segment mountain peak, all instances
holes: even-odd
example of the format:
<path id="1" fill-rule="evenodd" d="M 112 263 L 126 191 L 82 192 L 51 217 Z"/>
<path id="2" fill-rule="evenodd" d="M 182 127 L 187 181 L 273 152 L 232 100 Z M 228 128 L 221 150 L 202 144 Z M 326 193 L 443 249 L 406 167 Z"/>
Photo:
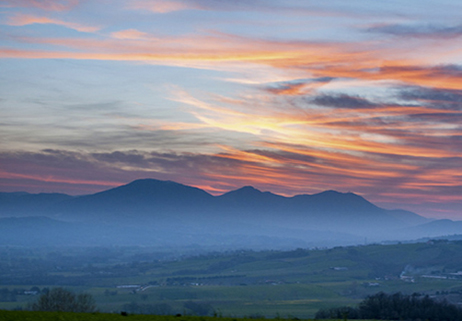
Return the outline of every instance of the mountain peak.
<path id="1" fill-rule="evenodd" d="M 340 195 L 349 196 L 347 195 L 359 197 L 362 197 L 354 193 L 350 192 L 341 192 L 334 190 L 328 190 L 312 195 Z"/>
<path id="2" fill-rule="evenodd" d="M 87 196 L 105 202 L 113 202 L 129 204 L 141 204 L 144 202 L 149 202 L 152 204 L 166 201 L 172 203 L 179 203 L 193 201 L 197 199 L 212 198 L 210 194 L 200 189 L 171 181 L 165 181 L 154 179 L 138 179 L 127 184 L 95 194 Z"/>
<path id="3" fill-rule="evenodd" d="M 166 184 L 175 185 L 182 185 L 180 184 L 169 180 L 165 181 L 156 179 L 148 178 L 144 178 L 146 179 L 138 179 L 131 182 L 125 185 L 119 187 L 146 187 L 160 185 Z"/>
<path id="4" fill-rule="evenodd" d="M 199 190 L 205 193 L 206 192 L 196 188 L 172 181 L 168 180 L 161 180 L 148 178 L 146 179 L 141 179 L 135 180 L 129 183 L 104 192 L 120 190 L 136 192 L 145 193 L 149 193 L 161 191 L 186 189 L 191 190 Z"/>
<path id="5" fill-rule="evenodd" d="M 280 201 L 285 198 L 285 197 L 269 192 L 263 192 L 251 186 L 245 186 L 236 190 L 225 193 L 217 198 L 223 200 L 226 202 L 231 202 L 226 205 L 233 204 L 232 206 L 236 206 L 238 203 L 241 206 L 248 206 L 250 205 L 255 207 L 254 210 L 258 208 L 262 210 L 268 206 L 272 207 L 273 205 L 277 204 L 281 205 Z"/>
<path id="6" fill-rule="evenodd" d="M 245 200 L 249 201 L 258 199 L 263 193 L 259 190 L 251 186 L 244 186 L 244 187 L 222 194 L 219 198 L 237 201 L 238 200 Z"/>
<path id="7" fill-rule="evenodd" d="M 238 192 L 253 193 L 257 192 L 258 193 L 262 193 L 261 191 L 257 189 L 252 186 L 245 186 L 241 188 L 234 191 L 234 192 Z"/>
<path id="8" fill-rule="evenodd" d="M 350 192 L 346 192 L 346 193 L 333 190 L 329 190 L 316 194 L 311 195 L 314 197 L 321 198 L 327 198 L 338 199 L 349 200 L 357 202 L 367 203 L 373 205 L 363 197 L 354 193 Z"/>

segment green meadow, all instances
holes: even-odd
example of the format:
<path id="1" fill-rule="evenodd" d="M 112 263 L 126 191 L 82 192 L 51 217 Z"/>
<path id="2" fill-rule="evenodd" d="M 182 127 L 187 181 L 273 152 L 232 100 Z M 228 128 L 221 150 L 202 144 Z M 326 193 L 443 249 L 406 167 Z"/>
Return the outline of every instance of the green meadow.
<path id="1" fill-rule="evenodd" d="M 365 246 L 289 251 L 238 251 L 223 253 L 209 253 L 190 256 L 183 254 L 168 258 L 156 259 L 154 248 L 116 248 L 84 250 L 78 248 L 63 250 L 56 249 L 31 251 L 23 249 L 0 249 L 1 256 L 8 252 L 8 263 L 2 260 L 1 266 L 0 290 L 7 293 L 0 302 L 0 309 L 27 309 L 29 303 L 37 299 L 38 295 L 25 295 L 20 293 L 35 287 L 41 290 L 59 286 L 77 293 L 85 292 L 93 295 L 99 312 L 119 314 L 123 311 L 138 314 L 148 314 L 216 316 L 236 318 L 313 318 L 318 309 L 348 305 L 354 306 L 367 296 L 382 291 L 388 293 L 402 292 L 408 294 L 419 293 L 445 299 L 455 303 L 462 301 L 462 280 L 450 276 L 462 269 L 462 242 L 439 241 L 426 243 L 383 245 L 374 244 Z"/>
<path id="2" fill-rule="evenodd" d="M 0 310 L 0 319 L 3 321 L 261 321 L 267 319 L 261 318 L 237 318 L 215 317 L 182 316 L 179 317 L 175 316 L 139 315 L 133 315 L 123 316 L 119 314 L 99 313 L 83 313 L 61 312 L 42 312 L 20 311 L 8 311 Z M 310 321 L 312 319 L 305 319 L 306 321 Z M 286 319 L 278 319 L 282 321 Z"/>

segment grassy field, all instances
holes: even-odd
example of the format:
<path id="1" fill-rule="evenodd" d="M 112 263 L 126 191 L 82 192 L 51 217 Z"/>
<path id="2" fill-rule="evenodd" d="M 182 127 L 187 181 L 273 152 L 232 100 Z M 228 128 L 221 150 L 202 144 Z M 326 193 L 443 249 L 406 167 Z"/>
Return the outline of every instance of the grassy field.
<path id="1" fill-rule="evenodd" d="M 410 295 L 415 292 L 427 294 L 460 302 L 462 298 L 462 279 L 444 278 L 462 269 L 462 242 L 431 242 L 413 244 L 373 245 L 354 247 L 340 247 L 332 249 L 299 250 L 287 252 L 269 251 L 258 252 L 246 251 L 200 255 L 192 257 L 183 256 L 159 261 L 151 255 L 152 249 L 121 248 L 84 250 L 80 249 L 54 250 L 39 253 L 31 250 L 19 249 L 0 250 L 1 262 L 0 287 L 12 293 L 20 293 L 33 287 L 40 288 L 62 286 L 76 293 L 87 292 L 95 298 L 99 311 L 118 313 L 129 310 L 161 314 L 189 314 L 220 315 L 228 317 L 255 317 L 312 318 L 319 309 L 347 305 L 355 305 L 366 296 L 382 291 L 389 293 L 402 292 Z M 26 308 L 29 302 L 36 300 L 38 295 L 14 295 L 14 300 L 0 300 L 0 309 Z M 401 279 L 402 274 L 409 279 Z"/>
<path id="2" fill-rule="evenodd" d="M 42 312 L 20 311 L 8 311 L 0 310 L 0 320 L 5 321 L 261 321 L 266 319 L 251 318 L 253 319 L 243 318 L 206 317 L 188 316 L 166 316 L 144 315 L 133 315 L 123 316 L 119 314 L 99 313 L 81 313 L 59 312 Z M 312 319 L 305 319 L 306 321 L 310 321 Z M 286 319 L 277 319 L 281 321 Z"/>

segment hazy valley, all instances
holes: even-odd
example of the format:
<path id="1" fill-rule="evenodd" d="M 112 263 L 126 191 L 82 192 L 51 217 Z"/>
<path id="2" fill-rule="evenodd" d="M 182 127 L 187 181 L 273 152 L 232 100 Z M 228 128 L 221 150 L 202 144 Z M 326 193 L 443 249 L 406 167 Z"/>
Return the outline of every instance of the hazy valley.
<path id="1" fill-rule="evenodd" d="M 0 240 L 2 245 L 79 245 L 101 246 L 124 245 L 202 247 L 213 249 L 286 249 L 363 244 L 388 241 L 408 241 L 421 238 L 458 234 L 462 226 L 462 222 L 447 220 L 430 220 L 408 211 L 400 210 L 385 210 L 374 205 L 356 194 L 330 191 L 312 195 L 301 195 L 286 197 L 246 187 L 218 196 L 213 196 L 202 190 L 173 182 L 145 179 L 99 193 L 75 197 L 57 194 L 0 193 Z"/>
<path id="2" fill-rule="evenodd" d="M 262 317 L 313 317 L 319 309 L 327 309 L 342 305 L 353 306 L 368 296 L 380 292 L 428 295 L 436 301 L 447 300 L 454 304 L 462 303 L 462 260 L 459 254 L 462 250 L 461 222 L 448 220 L 430 220 L 409 211 L 382 209 L 355 194 L 330 191 L 317 194 L 285 197 L 246 187 L 215 197 L 199 189 L 168 181 L 145 179 L 99 193 L 75 197 L 61 194 L 0 193 L 0 308 L 25 309 L 40 295 L 53 288 L 64 287 L 78 293 L 83 291 L 93 296 L 100 312 L 127 311 L 132 314 L 175 314 Z"/>
<path id="3" fill-rule="evenodd" d="M 367 296 L 380 292 L 428 295 L 435 300 L 447 300 L 454 304 L 462 303 L 462 259 L 459 254 L 462 250 L 462 241 L 439 240 L 422 243 L 344 247 L 337 247 L 329 249 L 298 249 L 290 251 L 252 251 L 200 252 L 196 249 L 179 248 L 122 246 L 102 247 L 50 247 L 32 248 L 4 246 L 0 248 L 0 309 L 24 309 L 40 295 L 49 289 L 60 286 L 78 293 L 85 292 L 94 296 L 99 311 L 118 313 L 122 311 L 138 314 L 165 314 L 212 315 L 234 317 L 257 317 L 312 318 L 319 309 L 347 305 L 355 305 Z"/>

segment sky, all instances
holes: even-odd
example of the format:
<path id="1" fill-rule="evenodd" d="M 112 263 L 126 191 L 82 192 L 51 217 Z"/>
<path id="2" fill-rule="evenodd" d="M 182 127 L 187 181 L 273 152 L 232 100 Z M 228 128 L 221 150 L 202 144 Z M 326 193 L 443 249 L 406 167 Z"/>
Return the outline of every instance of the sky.
<path id="1" fill-rule="evenodd" d="M 460 1 L 406 1 L 328 0 L 324 1 L 276 0 L 0 0 L 0 191 L 58 192 L 76 195 L 95 193 L 143 178 L 169 180 L 201 188 L 215 195 L 249 185 L 281 195 L 312 194 L 328 190 L 357 193 L 377 205 L 388 209 L 403 208 L 427 217 L 462 219 L 462 26 Z"/>

